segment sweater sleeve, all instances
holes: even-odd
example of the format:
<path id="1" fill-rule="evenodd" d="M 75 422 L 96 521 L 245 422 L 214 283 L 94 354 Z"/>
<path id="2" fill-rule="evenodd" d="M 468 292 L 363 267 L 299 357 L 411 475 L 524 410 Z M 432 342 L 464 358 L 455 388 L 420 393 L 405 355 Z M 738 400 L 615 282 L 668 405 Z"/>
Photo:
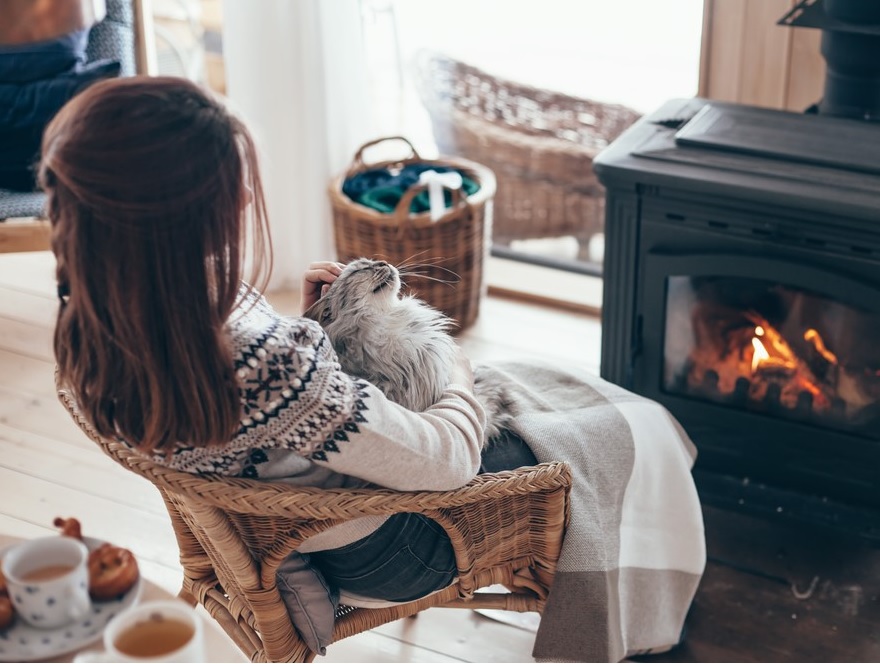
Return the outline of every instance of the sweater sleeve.
<path id="1" fill-rule="evenodd" d="M 437 403 L 422 413 L 410 411 L 386 398 L 380 390 L 368 382 L 355 379 L 336 369 L 318 367 L 318 378 L 340 385 L 344 404 L 330 424 L 331 429 L 323 440 L 314 439 L 307 457 L 319 465 L 325 465 L 337 472 L 354 476 L 390 488 L 401 490 L 444 490 L 458 488 L 474 478 L 479 471 L 485 413 L 470 391 L 463 386 L 449 385 Z M 315 406 L 320 409 L 335 409 L 337 391 L 317 391 Z"/>
<path id="2" fill-rule="evenodd" d="M 449 385 L 437 403 L 423 412 L 413 412 L 391 401 L 375 385 L 342 372 L 326 333 L 315 322 L 298 320 L 275 344 L 264 344 L 240 365 L 239 376 L 243 384 L 244 436 L 250 439 L 248 445 L 290 450 L 310 461 L 338 473 L 352 476 L 389 488 L 401 490 L 447 490 L 463 486 L 478 474 L 486 416 L 484 410 L 467 386 Z"/>

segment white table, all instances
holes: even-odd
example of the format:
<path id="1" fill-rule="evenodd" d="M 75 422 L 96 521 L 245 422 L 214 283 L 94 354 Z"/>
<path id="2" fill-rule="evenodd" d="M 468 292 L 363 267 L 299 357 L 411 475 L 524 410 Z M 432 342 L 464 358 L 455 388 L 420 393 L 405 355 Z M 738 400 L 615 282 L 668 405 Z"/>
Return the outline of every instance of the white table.
<path id="1" fill-rule="evenodd" d="M 205 637 L 207 662 L 249 662 L 242 652 L 209 614 L 200 607 L 197 611 L 205 627 Z M 148 579 L 142 578 L 143 589 L 140 601 L 177 599 L 176 597 Z M 101 643 L 99 639 L 75 651 L 70 652 L 53 659 L 44 660 L 50 662 L 72 662 L 75 655 L 79 652 L 85 650 L 101 650 Z M 0 550 L 21 541 L 21 538 L 0 534 Z"/>

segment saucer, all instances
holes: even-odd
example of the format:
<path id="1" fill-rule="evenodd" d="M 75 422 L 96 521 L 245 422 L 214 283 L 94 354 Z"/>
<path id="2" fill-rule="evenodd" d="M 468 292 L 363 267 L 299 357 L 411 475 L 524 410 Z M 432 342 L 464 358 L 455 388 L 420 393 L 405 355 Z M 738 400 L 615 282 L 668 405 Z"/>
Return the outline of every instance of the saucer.
<path id="1" fill-rule="evenodd" d="M 73 622 L 55 629 L 44 629 L 33 627 L 19 618 L 7 630 L 0 630 L 0 662 L 44 661 L 62 654 L 77 650 L 100 638 L 108 622 L 122 611 L 136 604 L 140 597 L 142 589 L 142 580 L 139 574 L 137 582 L 127 593 L 113 600 L 97 602 L 93 601 L 89 613 Z M 84 536 L 83 540 L 90 552 L 105 542 Z"/>

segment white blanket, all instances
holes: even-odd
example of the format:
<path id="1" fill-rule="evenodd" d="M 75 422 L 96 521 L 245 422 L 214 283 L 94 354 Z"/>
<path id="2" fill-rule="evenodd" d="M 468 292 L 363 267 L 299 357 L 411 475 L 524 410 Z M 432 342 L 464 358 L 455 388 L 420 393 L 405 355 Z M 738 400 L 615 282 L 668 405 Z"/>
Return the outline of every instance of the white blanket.
<path id="1" fill-rule="evenodd" d="M 564 460 L 571 465 L 573 476 L 571 520 L 567 530 L 557 571 L 537 634 L 533 656 L 540 661 L 616 662 L 632 654 L 663 651 L 676 644 L 705 566 L 705 542 L 701 508 L 690 471 L 697 453 L 683 429 L 665 408 L 585 372 L 524 363 L 494 363 L 487 366 L 507 385 L 513 396 L 515 417 L 512 428 L 526 441 L 539 461 Z"/>

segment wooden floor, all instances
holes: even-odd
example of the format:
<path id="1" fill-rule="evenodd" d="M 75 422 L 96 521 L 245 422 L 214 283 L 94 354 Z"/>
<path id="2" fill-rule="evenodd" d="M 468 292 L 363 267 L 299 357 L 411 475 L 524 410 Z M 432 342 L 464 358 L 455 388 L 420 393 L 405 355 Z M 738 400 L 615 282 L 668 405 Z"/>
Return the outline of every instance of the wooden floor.
<path id="1" fill-rule="evenodd" d="M 23 536 L 47 534 L 56 515 L 79 517 L 89 535 L 117 542 L 134 550 L 148 579 L 175 593 L 181 577 L 175 541 L 163 506 L 153 486 L 108 461 L 72 424 L 54 397 L 50 341 L 55 311 L 53 261 L 48 253 L 0 255 L 0 532 Z M 880 554 L 864 543 L 706 508 L 705 513 L 710 561 L 687 625 L 686 644 L 666 655 L 643 659 L 647 661 L 708 662 L 880 661 Z M 533 633 L 468 611 L 433 609 L 412 620 L 399 621 L 335 644 L 319 662 L 530 662 Z M 589 316 L 493 297 L 484 300 L 479 321 L 461 337 L 462 344 L 474 360 L 529 356 L 576 364 L 598 373 L 600 333 L 599 321 Z M 291 294 L 277 294 L 269 298 L 279 309 L 294 313 L 297 305 Z"/>

